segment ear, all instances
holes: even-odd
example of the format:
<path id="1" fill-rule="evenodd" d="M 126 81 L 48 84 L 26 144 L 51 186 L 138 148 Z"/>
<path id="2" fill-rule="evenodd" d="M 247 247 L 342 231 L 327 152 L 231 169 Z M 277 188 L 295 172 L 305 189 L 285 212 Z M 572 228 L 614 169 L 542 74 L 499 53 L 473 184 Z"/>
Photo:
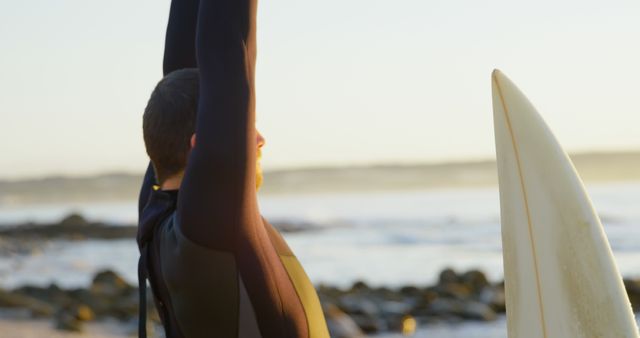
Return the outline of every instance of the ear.
<path id="1" fill-rule="evenodd" d="M 196 134 L 194 133 L 191 137 L 190 141 L 190 145 L 192 149 L 195 147 L 196 141 Z"/>

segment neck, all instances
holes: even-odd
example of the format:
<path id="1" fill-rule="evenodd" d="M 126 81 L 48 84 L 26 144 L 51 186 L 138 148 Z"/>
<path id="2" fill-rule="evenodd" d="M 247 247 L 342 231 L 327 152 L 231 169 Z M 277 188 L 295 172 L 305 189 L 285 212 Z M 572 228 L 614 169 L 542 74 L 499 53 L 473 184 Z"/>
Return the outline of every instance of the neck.
<path id="1" fill-rule="evenodd" d="M 178 190 L 180 187 L 182 179 L 182 174 L 180 174 L 166 179 L 160 186 L 161 190 Z"/>

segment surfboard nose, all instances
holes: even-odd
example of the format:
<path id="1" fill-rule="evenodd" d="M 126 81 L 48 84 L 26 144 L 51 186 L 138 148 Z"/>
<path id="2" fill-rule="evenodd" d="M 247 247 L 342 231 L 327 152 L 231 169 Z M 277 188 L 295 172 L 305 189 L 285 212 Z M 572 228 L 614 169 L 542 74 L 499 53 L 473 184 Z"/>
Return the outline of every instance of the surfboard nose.
<path id="1" fill-rule="evenodd" d="M 511 106 L 510 102 L 519 103 L 519 101 L 530 103 L 528 99 L 520 90 L 503 72 L 498 69 L 494 69 L 491 76 L 492 82 L 492 90 L 494 98 L 494 104 L 498 104 L 498 103 L 504 107 Z"/>
<path id="2" fill-rule="evenodd" d="M 492 77 L 494 119 L 501 211 L 501 219 L 509 337 L 638 337 L 638 332 L 628 299 L 603 229 L 575 168 L 549 127 L 521 90 L 499 70 L 493 70 Z M 573 121 L 578 127 L 579 121 Z"/>
<path id="3" fill-rule="evenodd" d="M 521 90 L 502 72 L 497 69 L 492 72 L 492 86 L 494 125 L 494 129 L 496 141 L 496 150 L 506 156 L 506 155 L 518 157 L 519 149 L 527 153 L 527 159 L 534 161 L 542 161 L 546 163 L 545 159 L 553 153 L 562 153 L 561 148 L 547 125 L 534 106 Z M 535 142 L 527 140 L 536 140 Z"/>
<path id="4" fill-rule="evenodd" d="M 494 120 L 504 121 L 495 126 L 499 129 L 504 128 L 513 129 L 512 132 L 516 129 L 523 129 L 522 132 L 530 132 L 534 130 L 544 130 L 548 128 L 533 105 L 520 89 L 499 69 L 494 69 L 492 73 L 492 90 L 494 113 Z"/>
<path id="5" fill-rule="evenodd" d="M 492 71 L 492 79 L 495 81 L 496 78 L 500 76 L 504 76 L 504 74 L 497 68 Z"/>

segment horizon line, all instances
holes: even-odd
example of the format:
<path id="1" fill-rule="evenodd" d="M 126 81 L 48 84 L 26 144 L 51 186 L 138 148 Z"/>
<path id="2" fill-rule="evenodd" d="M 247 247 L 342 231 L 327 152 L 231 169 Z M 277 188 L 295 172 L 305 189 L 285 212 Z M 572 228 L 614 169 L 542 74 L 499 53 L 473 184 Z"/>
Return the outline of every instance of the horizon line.
<path id="1" fill-rule="evenodd" d="M 353 163 L 344 165 L 334 164 L 316 164 L 296 166 L 287 166 L 265 169 L 264 174 L 289 172 L 300 171 L 323 170 L 360 169 L 387 167 L 433 166 L 491 163 L 495 162 L 495 157 L 480 156 L 476 157 L 471 156 L 467 158 L 456 158 L 437 160 L 414 161 L 400 160 L 394 160 L 374 162 Z M 0 182 L 5 183 L 11 183 L 52 179 L 87 179 L 99 177 L 120 175 L 133 176 L 140 176 L 144 175 L 144 169 L 138 172 L 124 169 L 119 170 L 115 169 L 111 170 L 107 169 L 99 172 L 74 174 L 70 173 L 50 173 L 39 175 L 12 178 L 8 177 L 0 177 Z M 640 149 L 628 149 L 626 150 L 595 150 L 568 152 L 569 156 L 625 155 L 631 155 L 635 154 L 640 155 Z"/>

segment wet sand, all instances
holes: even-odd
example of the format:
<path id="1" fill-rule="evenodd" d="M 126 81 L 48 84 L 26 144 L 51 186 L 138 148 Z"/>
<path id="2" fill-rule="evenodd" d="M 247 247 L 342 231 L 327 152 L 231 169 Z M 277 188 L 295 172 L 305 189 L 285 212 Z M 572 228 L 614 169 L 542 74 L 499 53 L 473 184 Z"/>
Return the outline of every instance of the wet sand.
<path id="1" fill-rule="evenodd" d="M 135 337 L 135 334 L 129 335 L 120 328 L 113 324 L 109 323 L 93 323 L 87 324 L 85 332 L 81 333 L 68 333 L 54 329 L 50 320 L 34 320 L 16 319 L 12 320 L 8 319 L 0 319 L 0 329 L 3 338 L 40 338 L 44 337 L 55 338 L 77 338 L 84 337 L 105 338 L 128 337 Z"/>
<path id="2" fill-rule="evenodd" d="M 50 320 L 14 319 L 1 318 L 0 321 L 0 330 L 3 338 L 40 338 L 44 337 L 53 338 L 108 338 L 137 337 L 136 332 L 129 332 L 120 324 L 116 322 L 110 322 L 88 323 L 83 333 L 68 333 L 54 329 Z M 458 338 L 474 336 L 480 338 L 506 338 L 506 333 L 504 319 L 492 323 L 483 323 L 460 325 L 440 325 L 428 329 L 422 328 L 412 337 L 417 338 L 427 337 L 434 338 Z M 369 336 L 372 338 L 404 338 L 401 334 L 388 334 L 384 334 Z M 150 337 L 160 337 L 151 335 Z"/>

